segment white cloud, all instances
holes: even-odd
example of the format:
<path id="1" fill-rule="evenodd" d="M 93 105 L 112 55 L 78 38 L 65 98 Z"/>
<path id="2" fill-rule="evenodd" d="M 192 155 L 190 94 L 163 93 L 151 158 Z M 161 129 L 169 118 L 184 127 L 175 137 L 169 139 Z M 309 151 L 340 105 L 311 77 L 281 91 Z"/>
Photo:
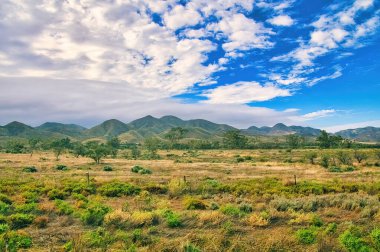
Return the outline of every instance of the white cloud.
<path id="1" fill-rule="evenodd" d="M 273 43 L 269 41 L 269 35 L 272 35 L 273 33 L 269 28 L 265 28 L 264 25 L 246 17 L 245 15 L 241 14 L 233 14 L 235 15 L 228 16 L 222 19 L 218 24 L 214 24 L 208 25 L 208 29 L 217 32 L 221 31 L 223 35 L 227 37 L 228 41 L 223 44 L 223 49 L 228 52 L 232 52 L 236 50 L 249 50 L 255 48 L 260 48 L 265 49 L 273 46 Z"/>
<path id="2" fill-rule="evenodd" d="M 187 8 L 181 5 L 177 5 L 169 12 L 164 14 L 164 20 L 168 28 L 176 30 L 185 26 L 192 26 L 198 24 L 202 19 L 201 15 L 195 10 Z"/>
<path id="3" fill-rule="evenodd" d="M 247 103 L 255 101 L 264 101 L 272 99 L 276 97 L 290 96 L 291 94 L 289 90 L 281 89 L 271 85 L 263 86 L 256 82 L 238 82 L 233 84 L 222 86 L 216 88 L 205 92 L 201 94 L 209 99 L 204 103 L 219 104 L 240 104 Z"/>
<path id="4" fill-rule="evenodd" d="M 281 15 L 274 17 L 267 21 L 273 25 L 280 26 L 291 26 L 294 22 L 294 21 L 290 16 L 286 15 Z"/>
<path id="5" fill-rule="evenodd" d="M 330 110 L 321 110 L 305 114 L 306 115 L 301 116 L 302 119 L 307 120 L 312 120 L 329 116 L 331 116 L 336 113 L 336 110 L 332 109 L 328 109 Z"/>

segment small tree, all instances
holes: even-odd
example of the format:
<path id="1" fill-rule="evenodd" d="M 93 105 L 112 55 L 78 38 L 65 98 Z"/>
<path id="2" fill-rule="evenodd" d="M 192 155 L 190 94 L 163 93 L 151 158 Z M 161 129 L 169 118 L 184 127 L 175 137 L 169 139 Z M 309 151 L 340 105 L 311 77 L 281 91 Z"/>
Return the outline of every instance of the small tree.
<path id="1" fill-rule="evenodd" d="M 173 148 L 175 144 L 177 144 L 180 140 L 184 138 L 185 134 L 189 131 L 188 130 L 181 127 L 170 128 L 169 132 L 164 135 L 165 139 L 169 140 L 170 144 L 170 147 Z"/>
<path id="2" fill-rule="evenodd" d="M 149 154 L 149 158 L 155 158 L 159 155 L 157 155 L 157 150 L 158 150 L 160 146 L 160 142 L 159 139 L 152 137 L 145 139 L 144 144 L 145 147 Z"/>
<path id="3" fill-rule="evenodd" d="M 287 135 L 286 138 L 287 145 L 292 149 L 295 149 L 300 147 L 303 142 L 304 138 L 300 136 L 295 134 L 289 134 L 291 135 Z"/>
<path id="4" fill-rule="evenodd" d="M 317 153 L 315 152 L 309 152 L 306 154 L 306 158 L 309 160 L 310 164 L 315 164 L 315 160 L 317 157 Z"/>
<path id="5" fill-rule="evenodd" d="M 322 154 L 321 161 L 321 166 L 325 168 L 328 168 L 330 163 L 330 156 L 326 154 L 324 154 L 323 156 Z"/>
<path id="6" fill-rule="evenodd" d="M 239 130 L 230 130 L 232 131 L 227 131 L 223 136 L 223 142 L 225 146 L 225 147 L 233 149 L 241 149 L 246 148 L 248 140 L 248 139 L 245 135 L 241 134 Z"/>
<path id="7" fill-rule="evenodd" d="M 131 148 L 131 155 L 133 159 L 138 159 L 140 157 L 141 153 L 141 152 L 137 145 L 133 145 Z"/>
<path id="8" fill-rule="evenodd" d="M 85 146 L 81 143 L 79 142 L 75 142 L 74 144 L 73 142 L 72 151 L 73 155 L 78 158 L 79 156 L 83 156 L 83 158 L 86 154 L 86 150 L 87 150 Z"/>
<path id="9" fill-rule="evenodd" d="M 344 165 L 350 165 L 352 164 L 352 160 L 349 154 L 349 153 L 341 151 L 340 151 L 338 152 L 337 152 L 336 156 L 340 163 Z"/>
<path id="10" fill-rule="evenodd" d="M 71 140 L 68 138 L 64 138 L 62 139 L 53 141 L 50 145 L 50 146 L 53 150 L 54 153 L 56 157 L 56 160 L 59 160 L 59 156 L 63 153 L 65 149 L 67 149 L 71 147 Z"/>
<path id="11" fill-rule="evenodd" d="M 109 154 L 110 154 L 110 147 L 102 143 L 100 145 L 98 141 L 91 141 L 86 144 L 86 150 L 87 148 L 86 155 L 86 156 L 93 159 L 96 163 L 96 164 L 100 164 L 101 159 L 105 157 Z"/>
<path id="12" fill-rule="evenodd" d="M 112 138 L 107 141 L 107 147 L 108 145 L 110 149 L 110 153 L 114 159 L 117 155 L 118 149 L 119 149 L 121 144 L 120 140 L 116 137 L 114 137 Z"/>
<path id="13" fill-rule="evenodd" d="M 36 138 L 31 138 L 31 140 L 30 138 L 28 142 L 29 144 L 30 155 L 31 157 L 36 149 L 37 149 L 38 145 L 41 141 L 40 139 Z"/>
<path id="14" fill-rule="evenodd" d="M 361 151 L 357 150 L 355 150 L 354 153 L 354 158 L 359 162 L 357 163 L 361 163 L 362 161 L 367 159 L 368 158 L 367 154 Z"/>

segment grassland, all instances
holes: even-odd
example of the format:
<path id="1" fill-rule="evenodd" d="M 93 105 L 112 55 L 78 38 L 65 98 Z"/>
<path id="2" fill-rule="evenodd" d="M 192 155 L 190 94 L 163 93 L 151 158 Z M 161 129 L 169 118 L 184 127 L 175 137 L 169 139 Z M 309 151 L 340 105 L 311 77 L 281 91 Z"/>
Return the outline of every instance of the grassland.
<path id="1" fill-rule="evenodd" d="M 76 158 L 69 154 L 62 155 L 57 162 L 53 153 L 43 152 L 28 154 L 0 154 L 0 251 L 65 251 L 379 251 L 380 247 L 380 161 L 376 150 L 361 150 L 367 158 L 359 163 L 354 158 L 354 150 L 343 150 L 344 154 L 351 159 L 345 165 L 335 157 L 343 154 L 341 150 L 236 150 L 180 151 L 159 151 L 159 160 L 132 160 L 124 158 L 124 153 L 120 152 L 117 158 L 105 159 L 98 165 L 88 158 Z M 144 168 L 148 174 L 134 173 L 130 169 L 136 166 Z M 321 166 L 325 155 L 330 156 L 330 165 L 326 168 Z M 316 153 L 318 157 L 310 159 L 310 153 Z"/>

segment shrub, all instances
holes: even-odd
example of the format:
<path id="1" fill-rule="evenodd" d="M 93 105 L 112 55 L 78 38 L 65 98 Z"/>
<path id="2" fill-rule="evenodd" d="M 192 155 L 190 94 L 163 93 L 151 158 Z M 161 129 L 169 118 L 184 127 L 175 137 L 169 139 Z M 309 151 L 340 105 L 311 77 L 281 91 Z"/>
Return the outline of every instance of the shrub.
<path id="1" fill-rule="evenodd" d="M 262 227 L 267 226 L 270 224 L 270 220 L 271 218 L 268 212 L 264 211 L 260 213 L 261 214 L 255 213 L 251 214 L 248 218 L 248 220 L 247 220 L 250 225 L 255 226 Z"/>
<path id="2" fill-rule="evenodd" d="M 98 226 L 102 224 L 105 216 L 111 209 L 108 207 L 107 206 L 97 203 L 90 206 L 85 210 L 81 216 L 81 220 L 87 225 L 94 226 Z"/>
<path id="3" fill-rule="evenodd" d="M 38 171 L 36 167 L 32 166 L 28 166 L 28 167 L 23 168 L 23 172 L 34 173 Z"/>
<path id="4" fill-rule="evenodd" d="M 226 205 L 221 207 L 220 210 L 222 213 L 233 217 L 240 217 L 242 214 L 240 210 L 240 209 L 235 206 L 232 205 L 232 204 L 228 204 Z"/>
<path id="5" fill-rule="evenodd" d="M 34 223 L 38 228 L 46 228 L 49 221 L 49 218 L 46 216 L 39 216 L 35 218 Z"/>
<path id="6" fill-rule="evenodd" d="M 5 203 L 9 205 L 13 204 L 12 203 L 12 200 L 6 195 L 2 193 L 0 193 L 0 201 Z"/>
<path id="7" fill-rule="evenodd" d="M 331 167 L 327 170 L 330 172 L 334 172 L 339 173 L 344 171 L 339 167 L 337 167 L 333 166 L 335 167 Z"/>
<path id="8" fill-rule="evenodd" d="M 74 211 L 73 207 L 69 204 L 66 202 L 62 200 L 57 199 L 56 201 L 55 199 L 55 205 L 57 209 L 57 213 L 60 215 L 71 215 Z"/>
<path id="9" fill-rule="evenodd" d="M 315 160 L 317 157 L 318 156 L 316 152 L 309 152 L 304 156 L 309 160 L 310 164 L 315 164 Z"/>
<path id="10" fill-rule="evenodd" d="M 155 225 L 159 223 L 159 219 L 158 215 L 152 212 L 136 211 L 138 212 L 133 212 L 131 216 L 131 221 L 133 224 L 134 225 L 138 227 L 146 226 Z"/>
<path id="11" fill-rule="evenodd" d="M 28 191 L 23 193 L 23 197 L 25 198 L 25 203 L 38 203 L 39 201 L 39 197 L 40 197 L 38 193 L 36 192 L 32 192 Z"/>
<path id="12" fill-rule="evenodd" d="M 210 209 L 213 210 L 218 210 L 220 207 L 216 202 L 212 202 L 210 206 Z"/>
<path id="13" fill-rule="evenodd" d="M 236 160 L 237 163 L 243 162 L 246 160 L 242 157 L 237 157 Z"/>
<path id="14" fill-rule="evenodd" d="M 87 245 L 92 248 L 101 248 L 103 252 L 108 250 L 107 249 L 115 240 L 114 236 L 109 232 L 105 229 L 100 227 L 93 231 L 90 231 L 84 235 L 84 238 Z"/>
<path id="15" fill-rule="evenodd" d="M 33 215 L 27 214 L 17 213 L 12 215 L 11 214 L 8 218 L 8 221 L 11 228 L 14 229 L 18 229 L 26 227 L 33 223 L 33 221 L 35 217 Z"/>
<path id="16" fill-rule="evenodd" d="M 372 230 L 370 234 L 371 239 L 373 246 L 376 250 L 376 251 L 380 251 L 380 228 L 376 228 Z"/>
<path id="17" fill-rule="evenodd" d="M 201 250 L 197 247 L 194 245 L 190 243 L 188 243 L 183 247 L 183 251 L 186 252 L 201 252 Z"/>
<path id="18" fill-rule="evenodd" d="M 359 162 L 357 163 L 361 163 L 362 161 L 367 159 L 368 157 L 368 155 L 366 153 L 356 150 L 354 152 L 354 158 Z"/>
<path id="19" fill-rule="evenodd" d="M 186 208 L 188 210 L 205 210 L 207 208 L 207 204 L 203 201 L 199 199 L 191 198 L 193 197 L 189 197 L 184 200 L 185 209 Z"/>
<path id="20" fill-rule="evenodd" d="M 47 195 L 50 200 L 61 199 L 59 200 L 64 200 L 68 195 L 69 194 L 64 191 L 56 189 L 53 189 L 49 191 Z"/>
<path id="21" fill-rule="evenodd" d="M 112 166 L 104 166 L 103 169 L 103 171 L 108 171 L 106 172 L 112 171 L 113 171 L 113 170 Z"/>
<path id="22" fill-rule="evenodd" d="M 311 224 L 316 227 L 320 227 L 323 226 L 324 223 L 323 222 L 319 216 L 318 215 L 314 215 L 312 219 Z"/>
<path id="23" fill-rule="evenodd" d="M 7 224 L 3 223 L 4 224 L 0 224 L 0 235 L 8 231 L 9 230 L 9 226 Z"/>
<path id="24" fill-rule="evenodd" d="M 0 249 L 2 251 L 16 252 L 20 249 L 26 249 L 31 247 L 32 245 L 32 238 L 27 235 L 23 233 L 13 231 L 6 234 L 6 237 L 0 238 Z M 5 238 L 7 240 L 6 245 L 4 241 L 2 243 L 1 239 L 2 240 Z M 5 246 L 8 247 L 6 251 Z"/>
<path id="25" fill-rule="evenodd" d="M 131 168 L 131 172 L 135 173 L 144 174 L 152 174 L 152 171 L 150 170 L 137 165 L 135 166 L 134 166 Z"/>
<path id="26" fill-rule="evenodd" d="M 344 246 L 349 252 L 366 251 L 370 251 L 370 249 L 366 243 L 360 236 L 359 233 L 349 229 L 339 236 L 339 240 L 342 246 Z"/>
<path id="27" fill-rule="evenodd" d="M 68 170 L 68 167 L 65 165 L 59 164 L 55 167 L 57 169 L 55 170 L 66 171 Z"/>
<path id="28" fill-rule="evenodd" d="M 244 212 L 245 213 L 251 213 L 253 210 L 252 206 L 250 204 L 244 203 L 242 204 L 240 204 L 239 207 L 240 211 Z"/>
<path id="29" fill-rule="evenodd" d="M 317 238 L 317 234 L 316 230 L 310 229 L 301 229 L 296 232 L 296 237 L 299 242 L 303 244 L 307 245 L 315 243 Z"/>
<path id="30" fill-rule="evenodd" d="M 29 204 L 16 205 L 15 208 L 15 212 L 20 213 L 34 213 L 38 211 L 38 207 L 37 203 L 27 203 Z"/>
<path id="31" fill-rule="evenodd" d="M 337 229 L 337 224 L 335 223 L 329 223 L 325 229 L 324 232 L 325 234 L 330 235 L 335 233 Z"/>
<path id="32" fill-rule="evenodd" d="M 352 160 L 349 154 L 349 153 L 341 151 L 340 151 L 338 152 L 337 152 L 336 156 L 338 160 L 339 160 L 341 164 L 346 165 L 350 165 L 352 164 Z"/>
<path id="33" fill-rule="evenodd" d="M 328 168 L 330 163 L 330 156 L 325 154 L 326 155 L 322 155 L 321 160 L 321 166 L 325 168 Z"/>
<path id="34" fill-rule="evenodd" d="M 10 206 L 7 204 L 1 201 L 0 202 L 0 214 L 4 215 L 8 214 L 10 210 Z"/>
<path id="35" fill-rule="evenodd" d="M 130 184 L 126 183 L 116 182 L 111 182 L 113 183 L 109 183 L 102 186 L 98 189 L 101 195 L 109 197 L 119 197 L 125 195 L 132 195 L 137 194 L 139 193 L 141 189 Z"/>
<path id="36" fill-rule="evenodd" d="M 175 227 L 179 227 L 183 224 L 182 223 L 180 215 L 170 210 L 166 210 L 165 212 L 164 210 L 163 216 L 165 219 L 168 226 L 169 227 L 173 228 Z"/>

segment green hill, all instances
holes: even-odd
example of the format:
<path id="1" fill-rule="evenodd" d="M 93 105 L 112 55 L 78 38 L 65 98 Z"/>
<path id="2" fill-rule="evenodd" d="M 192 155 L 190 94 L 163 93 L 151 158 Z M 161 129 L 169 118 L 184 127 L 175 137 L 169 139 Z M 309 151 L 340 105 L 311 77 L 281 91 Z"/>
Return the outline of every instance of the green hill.
<path id="1" fill-rule="evenodd" d="M 118 120 L 114 119 L 110 119 L 110 120 L 105 121 L 99 125 L 83 131 L 83 137 L 87 138 L 94 137 L 107 137 L 105 138 L 113 137 L 117 136 L 129 130 L 129 127 L 124 123 Z"/>
<path id="2" fill-rule="evenodd" d="M 66 124 L 51 122 L 47 122 L 43 124 L 35 128 L 35 129 L 47 131 L 51 132 L 60 133 L 68 136 L 75 137 L 81 137 L 86 129 L 87 128 L 74 124 Z"/>

